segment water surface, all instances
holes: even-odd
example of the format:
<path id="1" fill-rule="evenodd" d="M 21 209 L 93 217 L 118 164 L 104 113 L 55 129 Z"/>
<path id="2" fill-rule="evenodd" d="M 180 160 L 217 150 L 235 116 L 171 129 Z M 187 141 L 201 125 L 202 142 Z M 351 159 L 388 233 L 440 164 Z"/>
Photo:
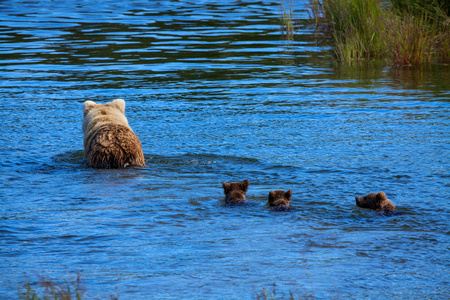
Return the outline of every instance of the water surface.
<path id="1" fill-rule="evenodd" d="M 278 1 L 184 1 L 62 1 L 8 1 L 0 4 L 0 93 L 2 97 L 0 151 L 0 296 L 4 299 L 17 299 L 17 286 L 28 276 L 41 271 L 58 281 L 75 272 L 81 273 L 86 285 L 88 299 L 118 293 L 122 299 L 254 299 L 259 292 L 276 284 L 277 292 L 313 296 L 318 299 L 343 298 L 443 299 L 449 294 L 449 186 L 450 72 L 448 66 L 433 66 L 417 70 L 397 70 L 385 66 L 351 67 L 333 64 L 331 50 L 314 39 L 312 27 L 297 25 L 295 42 L 280 39 Z M 120 97 L 126 100 L 126 116 L 142 142 L 147 163 L 146 168 L 119 170 L 94 170 L 87 167 L 83 158 L 82 105 L 86 99 L 104 103 Z M 403 214 L 390 217 L 356 207 L 354 197 L 383 190 Z M 247 206 L 223 206 L 222 181 L 250 180 Z M 266 205 L 269 190 L 293 189 L 293 211 L 271 212 Z M 304 21 L 308 15 L 300 3 L 295 16 Z"/>

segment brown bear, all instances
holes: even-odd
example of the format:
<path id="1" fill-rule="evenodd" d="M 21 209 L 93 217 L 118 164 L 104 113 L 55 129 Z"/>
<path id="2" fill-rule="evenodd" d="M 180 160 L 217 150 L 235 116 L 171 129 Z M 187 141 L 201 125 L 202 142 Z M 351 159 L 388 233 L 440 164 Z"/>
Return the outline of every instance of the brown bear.
<path id="1" fill-rule="evenodd" d="M 145 161 L 140 141 L 129 125 L 124 113 L 125 109 L 125 101 L 122 99 L 117 99 L 113 101 L 105 104 L 97 104 L 92 101 L 88 101 L 84 102 L 83 109 L 84 116 L 82 128 L 84 135 L 84 155 L 88 165 L 94 168 L 105 169 L 145 166 Z"/>
<path id="2" fill-rule="evenodd" d="M 234 182 L 226 183 L 228 182 L 223 182 L 222 186 L 223 186 L 225 197 L 225 201 L 229 204 L 236 204 L 245 203 L 246 201 L 246 194 L 249 184 L 249 180 L 245 179 L 247 180 L 245 180 L 241 182 Z"/>
<path id="3" fill-rule="evenodd" d="M 379 211 L 390 212 L 394 212 L 395 210 L 395 205 L 390 201 L 392 200 L 387 199 L 386 195 L 383 191 L 378 193 L 371 193 L 365 196 L 361 197 L 355 197 L 356 201 L 356 205 L 363 208 L 368 208 Z"/>
<path id="4" fill-rule="evenodd" d="M 289 190 L 286 192 L 282 190 L 277 190 L 269 192 L 268 201 L 269 206 L 284 209 L 289 209 L 292 194 L 292 190 Z"/>

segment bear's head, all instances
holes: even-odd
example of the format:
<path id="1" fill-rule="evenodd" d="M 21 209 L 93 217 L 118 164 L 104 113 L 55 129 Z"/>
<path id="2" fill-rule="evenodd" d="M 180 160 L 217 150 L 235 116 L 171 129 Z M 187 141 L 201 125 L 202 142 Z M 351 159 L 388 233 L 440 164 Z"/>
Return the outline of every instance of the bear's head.
<path id="1" fill-rule="evenodd" d="M 291 198 L 292 194 L 292 190 L 289 190 L 286 192 L 282 190 L 277 190 L 269 192 L 268 202 L 269 206 L 274 207 L 289 207 L 290 205 Z"/>
<path id="2" fill-rule="evenodd" d="M 387 198 L 385 193 L 384 192 L 381 192 L 377 193 L 371 193 L 365 196 L 361 197 L 355 197 L 356 202 L 357 206 L 364 208 L 369 208 L 375 210 L 380 210 L 389 212 L 393 212 L 395 209 L 395 205 Z"/>
<path id="3" fill-rule="evenodd" d="M 244 203 L 246 200 L 246 194 L 249 184 L 249 180 L 245 179 L 247 180 L 245 180 L 241 182 L 234 182 L 226 183 L 228 182 L 223 182 L 222 186 L 223 186 L 225 197 L 225 201 L 228 203 L 233 204 Z"/>
<path id="4" fill-rule="evenodd" d="M 88 101 L 84 102 L 83 107 L 83 119 L 82 130 L 85 135 L 94 129 L 95 130 L 100 126 L 109 123 L 120 124 L 128 127 L 128 121 L 124 113 L 125 111 L 125 101 L 122 99 L 117 99 L 113 101 L 103 104 L 96 103 L 92 101 Z"/>
<path id="5" fill-rule="evenodd" d="M 84 117 L 85 117 L 95 108 L 99 110 L 99 114 L 105 114 L 113 109 L 117 109 L 120 113 L 124 114 L 125 110 L 125 101 L 122 99 L 115 99 L 114 101 L 104 104 L 98 104 L 93 101 L 85 101 L 83 105 L 83 113 Z M 104 111 L 102 111 L 102 108 L 104 108 Z"/>

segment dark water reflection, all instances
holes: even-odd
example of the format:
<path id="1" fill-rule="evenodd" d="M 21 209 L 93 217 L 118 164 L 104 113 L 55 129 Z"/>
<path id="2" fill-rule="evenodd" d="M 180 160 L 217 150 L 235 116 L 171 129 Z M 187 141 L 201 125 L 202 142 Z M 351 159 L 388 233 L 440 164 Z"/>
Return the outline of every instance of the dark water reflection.
<path id="1" fill-rule="evenodd" d="M 79 271 L 86 281 L 89 298 L 113 293 L 116 287 L 121 299 L 247 299 L 276 282 L 278 291 L 312 295 L 316 298 L 431 299 L 445 298 L 448 293 L 449 191 L 449 67 L 443 66 L 401 70 L 380 66 L 351 67 L 332 64 L 329 49 L 314 41 L 311 28 L 299 24 L 294 43 L 280 40 L 277 1 L 133 1 L 117 2 L 51 1 L 9 1 L 0 3 L 0 91 L 3 103 L 0 115 L 4 127 L 0 139 L 0 283 L 0 298 L 16 298 L 18 282 L 34 271 L 44 271 L 57 280 L 72 271 Z M 128 120 L 142 142 L 147 163 L 145 169 L 93 170 L 86 167 L 82 155 L 81 111 L 84 100 L 106 102 L 118 97 L 126 99 Z M 384 190 L 403 214 L 387 216 L 355 207 L 354 196 Z M 249 179 L 248 206 L 224 207 L 221 182 Z M 286 212 L 271 211 L 266 205 L 269 190 L 293 189 L 293 210 Z M 305 19 L 308 14 L 299 6 L 296 18 Z"/>

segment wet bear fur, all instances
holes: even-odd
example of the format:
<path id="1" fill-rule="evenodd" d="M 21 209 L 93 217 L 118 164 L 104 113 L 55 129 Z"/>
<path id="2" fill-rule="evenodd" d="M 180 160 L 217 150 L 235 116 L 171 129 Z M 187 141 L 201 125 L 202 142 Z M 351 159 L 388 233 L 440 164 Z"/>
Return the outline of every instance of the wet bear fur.
<path id="1" fill-rule="evenodd" d="M 242 204 L 246 202 L 246 194 L 249 184 L 249 180 L 245 179 L 247 180 L 245 180 L 241 182 L 234 182 L 226 183 L 228 182 L 223 182 L 222 186 L 223 186 L 225 196 L 225 200 L 227 204 Z"/>
<path id="2" fill-rule="evenodd" d="M 268 201 L 269 206 L 273 209 L 280 210 L 289 210 L 290 208 L 290 203 L 292 194 L 292 190 L 285 191 L 281 190 L 277 190 L 269 192 Z"/>
<path id="3" fill-rule="evenodd" d="M 395 205 L 387 198 L 385 193 L 384 192 L 380 192 L 378 193 L 370 193 L 365 196 L 361 197 L 355 197 L 356 201 L 356 205 L 363 208 L 368 208 L 379 211 L 388 212 L 394 212 L 395 210 Z"/>
<path id="4" fill-rule="evenodd" d="M 113 101 L 105 104 L 98 104 L 92 101 L 86 101 L 83 106 L 83 112 L 84 116 L 82 128 L 84 135 L 84 156 L 89 166 L 100 169 L 109 169 L 145 166 L 145 162 L 141 144 L 139 139 L 128 124 L 128 120 L 125 116 L 125 101 L 122 99 L 117 99 Z"/>

